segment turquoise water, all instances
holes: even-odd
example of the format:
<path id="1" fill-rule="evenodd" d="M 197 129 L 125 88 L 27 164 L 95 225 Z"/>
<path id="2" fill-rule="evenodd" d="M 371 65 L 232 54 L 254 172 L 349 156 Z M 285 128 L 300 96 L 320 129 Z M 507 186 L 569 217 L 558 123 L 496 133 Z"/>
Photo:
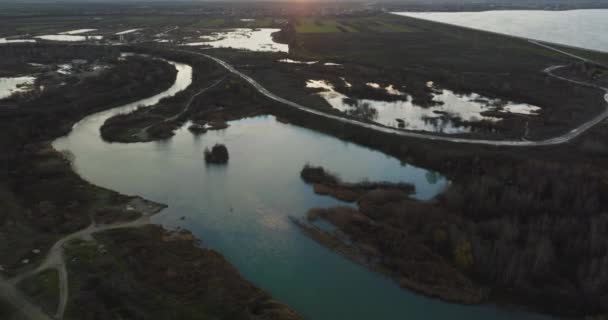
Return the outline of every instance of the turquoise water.
<path id="1" fill-rule="evenodd" d="M 70 150 L 75 156 L 74 166 L 78 173 L 92 183 L 128 194 L 140 195 L 152 200 L 168 204 L 169 208 L 157 215 L 154 220 L 170 229 L 181 227 L 189 229 L 202 240 L 202 245 L 218 250 L 250 281 L 269 292 L 277 299 L 290 305 L 307 319 L 459 319 L 528 319 L 536 316 L 509 311 L 492 306 L 460 306 L 421 296 L 399 288 L 391 280 L 363 268 L 329 251 L 303 235 L 289 220 L 288 216 L 303 217 L 308 209 L 316 206 L 327 207 L 340 203 L 330 198 L 317 195 L 299 177 L 300 170 L 307 163 L 323 166 L 339 174 L 346 181 L 357 181 L 363 179 L 411 182 L 416 185 L 416 197 L 422 199 L 431 198 L 445 188 L 448 182 L 438 174 L 406 164 L 378 152 L 309 130 L 278 122 L 273 116 L 263 116 L 231 122 L 227 130 L 210 132 L 198 137 L 182 127 L 170 141 L 128 144 L 105 143 L 100 138 L 99 127 L 106 118 L 124 109 L 119 108 L 87 117 L 77 125 L 69 136 L 57 140 L 54 145 L 57 150 Z M 219 142 L 227 145 L 230 155 L 228 166 L 207 166 L 203 159 L 203 149 Z M 184 74 L 183 66 L 177 81 L 188 82 Z"/>

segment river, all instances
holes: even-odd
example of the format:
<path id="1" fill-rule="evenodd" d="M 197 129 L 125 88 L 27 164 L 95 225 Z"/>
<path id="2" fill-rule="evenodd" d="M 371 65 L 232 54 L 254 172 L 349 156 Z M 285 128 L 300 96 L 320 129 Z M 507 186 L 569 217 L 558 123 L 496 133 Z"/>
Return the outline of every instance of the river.
<path id="1" fill-rule="evenodd" d="M 608 37 L 605 32 L 608 28 L 608 9 L 590 9 L 586 10 L 552 11 L 516 10 L 473 12 L 395 12 L 395 14 L 402 15 L 455 25 L 527 38 L 601 51 L 608 52 Z"/>
<path id="2" fill-rule="evenodd" d="M 535 319 L 543 317 L 490 306 L 463 306 L 425 297 L 400 288 L 384 276 L 372 272 L 324 248 L 305 236 L 289 221 L 288 216 L 303 217 L 309 208 L 317 206 L 326 207 L 339 204 L 338 200 L 314 194 L 311 187 L 300 181 L 299 172 L 306 163 L 324 166 L 349 182 L 363 179 L 410 182 L 416 186 L 416 198 L 429 199 L 443 190 L 448 184 L 445 178 L 434 172 L 403 163 L 382 153 L 306 129 L 278 122 L 273 116 L 260 116 L 231 122 L 227 130 L 209 132 L 201 136 L 194 136 L 183 126 L 169 141 L 127 144 L 103 142 L 98 129 L 108 117 L 127 112 L 140 105 L 149 106 L 184 89 L 191 83 L 192 69 L 186 65 L 174 63 L 178 71 L 176 83 L 167 91 L 153 97 L 88 116 L 75 125 L 70 134 L 55 141 L 53 145 L 58 150 L 70 150 L 74 156 L 74 169 L 85 179 L 97 185 L 127 194 L 136 195 L 167 204 L 168 208 L 155 217 L 154 221 L 170 229 L 185 227 L 202 240 L 202 245 L 219 251 L 249 280 L 291 306 L 306 319 L 326 320 L 343 319 Z M 227 145 L 230 155 L 228 166 L 207 166 L 203 159 L 203 149 L 219 142 Z"/>

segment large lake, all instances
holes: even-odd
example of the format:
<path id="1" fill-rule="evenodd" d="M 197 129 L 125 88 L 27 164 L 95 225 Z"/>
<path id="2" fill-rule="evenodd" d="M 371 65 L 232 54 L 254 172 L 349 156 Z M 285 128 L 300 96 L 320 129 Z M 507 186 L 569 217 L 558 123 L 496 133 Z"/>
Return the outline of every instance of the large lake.
<path id="1" fill-rule="evenodd" d="M 504 11 L 466 12 L 396 12 L 395 14 L 418 18 L 500 33 L 574 46 L 608 52 L 608 9 L 594 9 L 592 10 L 548 11 L 534 11 L 526 10 Z"/>
<path id="2" fill-rule="evenodd" d="M 289 221 L 289 216 L 304 217 L 308 209 L 316 206 L 327 207 L 341 203 L 333 199 L 314 194 L 311 187 L 300 181 L 299 172 L 306 163 L 321 165 L 339 174 L 344 180 L 357 181 L 362 179 L 410 182 L 416 186 L 415 198 L 428 199 L 445 189 L 448 183 L 440 174 L 401 162 L 382 153 L 296 126 L 281 123 L 271 116 L 263 116 L 231 122 L 228 129 L 195 136 L 184 128 L 179 129 L 174 137 L 166 141 L 134 144 L 106 143 L 100 137 L 99 129 L 105 120 L 115 114 L 132 110 L 139 105 L 148 106 L 187 87 L 191 81 L 191 67 L 175 63 L 178 70 L 177 82 L 168 92 L 121 107 L 88 116 L 76 125 L 69 135 L 54 142 L 56 150 L 69 150 L 75 155 L 74 168 L 82 177 L 95 184 L 127 194 L 136 195 L 167 204 L 168 208 L 155 217 L 154 221 L 170 229 L 182 227 L 191 231 L 207 246 L 220 252 L 250 281 L 271 293 L 275 298 L 292 306 L 306 319 L 322 320 L 419 319 L 534 319 L 542 317 L 489 306 L 463 306 L 425 297 L 400 288 L 384 276 L 374 273 L 322 247 L 307 237 Z M 203 159 L 203 149 L 219 142 L 227 145 L 230 155 L 228 166 L 207 166 Z"/>

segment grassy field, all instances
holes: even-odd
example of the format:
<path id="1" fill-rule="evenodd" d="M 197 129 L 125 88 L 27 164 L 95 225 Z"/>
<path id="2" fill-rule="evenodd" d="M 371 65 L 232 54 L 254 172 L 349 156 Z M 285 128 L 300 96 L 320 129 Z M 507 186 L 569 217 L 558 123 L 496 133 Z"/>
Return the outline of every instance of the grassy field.
<path id="1" fill-rule="evenodd" d="M 46 270 L 46 271 L 26 279 L 19 283 L 19 288 L 30 297 L 47 312 L 50 314 L 54 314 L 58 305 L 59 289 L 59 277 L 57 271 L 53 270 Z"/>
<path id="2" fill-rule="evenodd" d="M 358 17 L 354 18 L 350 17 L 332 18 L 306 18 L 296 19 L 294 22 L 297 33 L 329 33 L 352 32 L 411 32 L 416 30 L 399 20 L 387 15 L 379 17 Z"/>
<path id="3" fill-rule="evenodd" d="M 595 51 L 584 50 L 584 49 L 566 46 L 554 45 L 554 47 L 569 53 L 588 59 L 592 61 L 603 65 L 608 67 L 608 53 L 606 53 Z"/>
<path id="4" fill-rule="evenodd" d="M 370 81 L 381 81 L 387 78 L 400 78 L 398 85 L 405 85 L 407 92 L 415 97 L 424 97 L 425 82 L 433 81 L 439 86 L 462 94 L 476 93 L 489 97 L 530 104 L 542 108 L 541 114 L 535 117 L 503 121 L 504 128 L 520 135 L 526 122 L 530 122 L 530 139 L 538 139 L 563 133 L 577 123 L 583 122 L 597 115 L 606 106 L 598 91 L 547 77 L 542 71 L 549 66 L 567 64 L 576 60 L 572 57 L 550 50 L 521 39 L 435 23 L 418 19 L 385 14 L 374 16 L 338 19 L 331 18 L 317 20 L 312 24 L 318 27 L 309 27 L 312 22 L 295 26 L 296 32 L 289 54 L 301 60 L 324 61 L 336 61 L 369 69 Z M 347 28 L 356 32 L 329 32 L 339 28 Z M 606 59 L 607 55 L 594 53 L 594 59 Z M 396 28 L 411 32 L 389 32 Z M 311 32 L 318 28 L 327 32 Z M 344 74 L 348 79 L 351 74 Z"/>
<path id="5" fill-rule="evenodd" d="M 308 18 L 304 19 L 298 19 L 296 23 L 296 31 L 299 33 L 323 33 L 346 32 L 353 32 L 356 31 L 342 24 L 335 19 L 319 19 Z"/>
<path id="6" fill-rule="evenodd" d="M 114 230 L 95 235 L 96 242 L 73 241 L 68 244 L 66 251 L 68 271 L 70 275 L 70 296 L 66 312 L 66 319 L 83 319 L 83 315 L 90 314 L 103 315 L 95 319 L 118 319 L 122 318 L 203 320 L 208 319 L 253 319 L 258 316 L 262 319 L 273 319 L 270 315 L 283 314 L 276 319 L 294 320 L 299 319 L 291 310 L 272 301 L 269 295 L 245 281 L 225 259 L 215 251 L 196 247 L 197 242 L 187 233 L 170 234 L 157 226 L 147 226 L 139 229 Z"/>

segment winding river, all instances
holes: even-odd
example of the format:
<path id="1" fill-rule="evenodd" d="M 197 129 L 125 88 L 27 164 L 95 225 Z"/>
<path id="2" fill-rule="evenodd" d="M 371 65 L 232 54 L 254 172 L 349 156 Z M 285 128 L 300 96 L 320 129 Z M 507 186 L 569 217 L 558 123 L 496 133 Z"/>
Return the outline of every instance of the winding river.
<path id="1" fill-rule="evenodd" d="M 171 140 L 159 142 L 127 144 L 107 143 L 101 139 L 99 129 L 105 120 L 116 114 L 130 111 L 139 106 L 149 106 L 188 87 L 192 80 L 192 68 L 183 64 L 170 62 L 178 69 L 177 81 L 170 89 L 153 97 L 88 116 L 76 124 L 69 135 L 54 141 L 56 150 L 69 150 L 75 155 L 74 168 L 85 179 L 100 186 L 167 204 L 169 208 L 154 217 L 154 221 L 170 229 L 187 228 L 202 240 L 202 245 L 218 250 L 249 280 L 297 310 L 304 318 L 317 320 L 356 319 L 538 319 L 543 317 L 492 306 L 461 306 L 432 299 L 401 289 L 391 281 L 327 250 L 305 236 L 289 221 L 288 216 L 303 217 L 308 208 L 319 206 L 326 207 L 339 204 L 337 200 L 314 194 L 311 187 L 300 181 L 299 170 L 307 163 L 323 166 L 339 174 L 346 181 L 357 181 L 362 179 L 410 182 L 416 186 L 416 198 L 429 199 L 443 190 L 449 183 L 439 174 L 404 163 L 375 151 L 303 128 L 281 123 L 271 116 L 261 116 L 232 122 L 227 130 L 209 132 L 197 138 L 182 126 Z M 203 149 L 218 142 L 226 144 L 231 154 L 228 166 L 206 166 L 203 160 Z"/>

